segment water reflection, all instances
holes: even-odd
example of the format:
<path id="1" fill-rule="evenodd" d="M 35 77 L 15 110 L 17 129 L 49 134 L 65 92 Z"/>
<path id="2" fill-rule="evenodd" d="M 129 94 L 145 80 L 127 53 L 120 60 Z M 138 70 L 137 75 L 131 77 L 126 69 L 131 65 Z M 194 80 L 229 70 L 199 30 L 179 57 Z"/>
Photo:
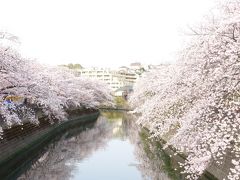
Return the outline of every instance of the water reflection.
<path id="1" fill-rule="evenodd" d="M 166 169 L 165 163 L 162 159 L 162 154 L 159 154 L 158 147 L 154 147 L 145 135 L 134 123 L 133 117 L 121 112 L 102 112 L 100 117 L 92 128 L 83 131 L 77 128 L 71 130 L 62 136 L 61 139 L 48 146 L 44 154 L 22 175 L 18 179 L 40 180 L 51 179 L 59 180 L 72 179 L 76 180 L 79 179 L 115 179 L 129 179 L 133 180 L 138 179 L 147 179 L 158 180 L 162 179 L 166 180 L 171 179 L 176 179 L 176 176 L 172 175 L 171 176 L 172 170 Z"/>

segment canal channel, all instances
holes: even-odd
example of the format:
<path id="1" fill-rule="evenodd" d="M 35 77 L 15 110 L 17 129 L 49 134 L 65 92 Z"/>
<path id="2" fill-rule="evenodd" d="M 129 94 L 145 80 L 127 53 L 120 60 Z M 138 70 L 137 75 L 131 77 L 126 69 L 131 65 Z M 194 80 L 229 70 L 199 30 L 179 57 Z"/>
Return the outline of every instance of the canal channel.
<path id="1" fill-rule="evenodd" d="M 183 179 L 175 169 L 172 166 L 170 159 L 161 149 L 161 147 L 153 144 L 148 138 L 146 133 L 139 128 L 135 123 L 134 117 L 125 112 L 115 111 L 103 111 L 95 123 L 90 125 L 72 128 L 43 148 L 37 158 L 31 162 L 27 168 L 23 170 L 21 174 L 16 178 L 19 180 L 43 180 L 47 179 L 56 180 L 100 180 L 114 180 L 139 180 L 137 179 L 158 180 Z"/>

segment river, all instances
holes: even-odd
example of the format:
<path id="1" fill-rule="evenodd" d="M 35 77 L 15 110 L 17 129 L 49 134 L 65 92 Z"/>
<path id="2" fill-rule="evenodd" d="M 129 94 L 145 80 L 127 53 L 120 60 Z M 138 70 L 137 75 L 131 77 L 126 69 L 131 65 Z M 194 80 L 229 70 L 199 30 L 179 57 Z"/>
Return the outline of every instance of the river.
<path id="1" fill-rule="evenodd" d="M 168 157 L 164 155 L 158 147 L 152 146 L 150 141 L 144 133 L 134 123 L 133 117 L 123 112 L 109 111 L 107 112 L 102 112 L 97 121 L 92 125 L 84 127 L 77 127 L 68 131 L 56 140 L 42 149 L 44 149 L 38 157 L 18 178 L 18 180 L 91 180 L 138 180 L 142 179 L 151 180 L 159 180 L 180 179 L 171 167 Z"/>

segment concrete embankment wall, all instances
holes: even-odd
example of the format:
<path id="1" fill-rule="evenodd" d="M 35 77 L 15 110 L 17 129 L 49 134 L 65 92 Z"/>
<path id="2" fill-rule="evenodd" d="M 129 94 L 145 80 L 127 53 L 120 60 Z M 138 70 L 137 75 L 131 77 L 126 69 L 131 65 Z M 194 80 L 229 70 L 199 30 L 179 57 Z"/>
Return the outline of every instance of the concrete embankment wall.
<path id="1" fill-rule="evenodd" d="M 180 154 L 176 154 L 176 152 L 174 148 L 170 147 L 169 147 L 165 149 L 164 148 L 164 152 L 171 157 L 172 164 L 173 164 L 177 166 L 178 166 L 179 161 L 180 163 L 184 163 L 184 162 L 186 158 L 186 156 Z M 201 180 L 217 180 L 220 178 L 217 178 L 216 174 L 213 172 L 208 170 L 198 179 Z M 163 144 L 162 141 L 161 144 Z M 175 166 L 174 168 L 176 168 Z"/>
<path id="2" fill-rule="evenodd" d="M 223 160 L 221 164 L 217 164 L 215 161 L 211 162 L 207 169 L 206 169 L 204 174 L 198 179 L 201 180 L 219 180 L 228 179 L 227 177 L 230 171 L 230 168 L 234 167 L 233 166 L 233 164 L 231 162 L 234 156 L 231 152 L 232 151 L 228 150 L 225 155 Z M 186 156 L 178 154 L 176 156 L 174 148 L 169 147 L 164 150 L 168 155 L 171 155 L 173 162 L 174 160 L 176 165 L 179 162 L 183 163 L 185 161 L 186 157 Z"/>
<path id="3" fill-rule="evenodd" d="M 44 118 L 39 119 L 40 123 L 39 125 L 35 125 L 30 123 L 26 123 L 22 125 L 15 126 L 9 129 L 5 129 L 3 133 L 3 139 L 0 140 L 0 175 L 1 179 L 11 179 L 15 176 L 31 162 L 35 154 L 36 156 L 40 150 L 53 139 L 58 135 L 66 131 L 67 129 L 72 128 L 90 123 L 94 123 L 99 115 L 99 111 L 94 110 L 76 111 L 76 110 L 71 113 L 67 121 L 64 121 L 59 123 L 51 124 L 48 119 Z"/>
<path id="4" fill-rule="evenodd" d="M 223 162 L 220 164 L 218 164 L 214 161 L 211 162 L 205 172 L 199 179 L 200 180 L 219 180 L 228 179 L 227 177 L 229 173 L 230 169 L 234 165 L 232 165 L 231 161 L 234 157 L 234 154 L 229 150 L 228 149 L 223 159 L 221 161 Z M 175 148 L 170 146 L 171 147 L 168 147 L 163 150 L 171 159 L 172 163 L 170 163 L 175 165 L 176 166 L 172 168 L 179 168 L 178 163 L 184 163 L 184 160 L 185 162 L 187 156 L 183 154 L 176 154 L 176 150 Z M 161 144 L 163 147 L 166 142 L 165 140 L 161 139 L 157 139 L 156 142 Z M 148 129 L 146 128 L 144 128 L 144 132 L 149 133 Z"/>

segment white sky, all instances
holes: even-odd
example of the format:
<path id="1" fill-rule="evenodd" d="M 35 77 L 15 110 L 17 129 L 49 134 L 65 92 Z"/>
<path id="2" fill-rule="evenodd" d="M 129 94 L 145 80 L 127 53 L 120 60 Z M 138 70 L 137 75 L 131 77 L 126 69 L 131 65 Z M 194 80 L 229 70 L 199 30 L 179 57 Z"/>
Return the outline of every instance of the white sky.
<path id="1" fill-rule="evenodd" d="M 171 56 L 180 46 L 180 32 L 181 28 L 196 21 L 200 20 L 204 13 L 205 15 L 213 4 L 213 0 L 111 0 L 12 0 L 0 0 L 0 29 L 7 31 L 14 34 L 20 38 L 22 51 L 26 56 L 36 58 L 41 62 L 50 64 L 79 63 L 85 66 L 101 66 L 114 67 L 128 64 L 136 61 L 149 64 L 157 64 L 172 60 Z"/>

